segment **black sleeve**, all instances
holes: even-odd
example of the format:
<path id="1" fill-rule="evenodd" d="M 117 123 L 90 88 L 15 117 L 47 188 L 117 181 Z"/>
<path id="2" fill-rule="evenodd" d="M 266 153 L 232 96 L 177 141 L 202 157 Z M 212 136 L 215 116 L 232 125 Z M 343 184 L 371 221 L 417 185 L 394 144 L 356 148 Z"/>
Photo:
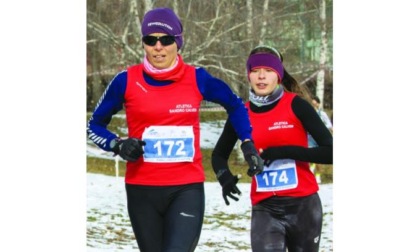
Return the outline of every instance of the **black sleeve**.
<path id="1" fill-rule="evenodd" d="M 212 166 L 216 175 L 220 170 L 229 169 L 228 164 L 228 160 L 231 153 L 238 139 L 237 135 L 230 121 L 231 120 L 227 120 L 225 124 L 224 128 L 218 140 L 212 153 Z"/>
<path id="2" fill-rule="evenodd" d="M 307 148 L 299 146 L 286 146 L 280 147 L 283 158 L 288 158 L 301 161 L 325 164 L 333 164 L 333 140 L 331 132 L 326 127 L 313 107 L 305 100 L 298 96 L 296 96 L 292 102 L 292 109 L 293 111 L 309 134 L 311 134 L 315 141 L 317 142 L 318 146 L 313 148 Z"/>

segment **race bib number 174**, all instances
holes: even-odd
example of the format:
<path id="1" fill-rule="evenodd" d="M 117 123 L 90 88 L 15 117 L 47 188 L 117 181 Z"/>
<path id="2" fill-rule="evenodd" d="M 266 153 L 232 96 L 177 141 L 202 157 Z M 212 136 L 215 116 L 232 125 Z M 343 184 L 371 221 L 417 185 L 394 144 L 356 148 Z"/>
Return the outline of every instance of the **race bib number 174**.
<path id="1" fill-rule="evenodd" d="M 257 186 L 256 190 L 261 192 L 268 191 L 275 191 L 296 188 L 298 184 L 296 165 L 295 161 L 290 159 L 280 159 L 272 162 L 269 167 L 264 166 L 264 171 L 256 176 L 256 180 Z"/>
<path id="2" fill-rule="evenodd" d="M 145 162 L 156 162 L 160 163 L 179 162 L 192 162 L 195 153 L 194 146 L 194 135 L 192 126 L 152 126 L 147 128 L 146 128 L 142 136 L 142 140 L 146 142 L 143 156 Z"/>

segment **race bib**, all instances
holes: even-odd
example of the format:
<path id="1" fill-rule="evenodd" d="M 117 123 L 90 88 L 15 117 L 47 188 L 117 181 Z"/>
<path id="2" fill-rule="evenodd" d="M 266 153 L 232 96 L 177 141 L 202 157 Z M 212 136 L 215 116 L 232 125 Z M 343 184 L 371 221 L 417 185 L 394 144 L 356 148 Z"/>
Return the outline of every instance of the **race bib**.
<path id="1" fill-rule="evenodd" d="M 177 162 L 192 162 L 195 153 L 194 144 L 194 135 L 192 126 L 152 126 L 146 128 L 142 136 L 142 140 L 146 142 L 143 156 L 145 162 L 170 163 Z"/>
<path id="2" fill-rule="evenodd" d="M 255 176 L 257 185 L 256 191 L 262 192 L 269 191 L 275 191 L 296 188 L 298 184 L 296 165 L 295 161 L 291 159 L 280 159 L 272 162 L 269 167 L 265 166 L 263 172 Z"/>

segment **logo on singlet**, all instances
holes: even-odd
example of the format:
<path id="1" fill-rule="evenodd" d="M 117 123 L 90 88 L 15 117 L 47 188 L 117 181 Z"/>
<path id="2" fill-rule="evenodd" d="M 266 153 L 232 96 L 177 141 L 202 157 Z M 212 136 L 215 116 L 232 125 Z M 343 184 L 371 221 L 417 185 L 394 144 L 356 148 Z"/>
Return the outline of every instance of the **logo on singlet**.
<path id="1" fill-rule="evenodd" d="M 140 83 L 136 81 L 136 85 L 138 85 L 146 94 L 147 92 L 147 91 Z"/>
<path id="2" fill-rule="evenodd" d="M 177 104 L 175 108 L 169 110 L 169 113 L 178 113 L 193 112 L 197 112 L 197 108 L 193 107 L 193 105 L 191 104 Z"/>
<path id="3" fill-rule="evenodd" d="M 277 121 L 279 122 L 274 122 L 273 125 L 268 128 L 268 130 L 284 129 L 287 128 L 294 128 L 294 125 L 292 124 L 290 124 L 286 121 Z"/>

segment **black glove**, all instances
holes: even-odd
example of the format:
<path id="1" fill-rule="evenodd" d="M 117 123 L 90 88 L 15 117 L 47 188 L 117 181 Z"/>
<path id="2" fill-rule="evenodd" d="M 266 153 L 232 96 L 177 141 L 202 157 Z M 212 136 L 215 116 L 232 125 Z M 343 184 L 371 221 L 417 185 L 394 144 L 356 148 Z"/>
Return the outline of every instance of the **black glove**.
<path id="1" fill-rule="evenodd" d="M 233 176 L 230 170 L 223 169 L 218 172 L 217 177 L 218 180 L 222 187 L 222 192 L 225 203 L 228 205 L 230 204 L 227 198 L 228 196 L 236 201 L 239 199 L 231 194 L 236 194 L 241 195 L 241 192 L 236 185 L 240 177 L 240 175 Z"/>
<path id="2" fill-rule="evenodd" d="M 118 154 L 125 160 L 133 162 L 137 161 L 140 156 L 145 153 L 144 152 L 142 147 L 146 144 L 145 142 L 139 139 L 135 138 L 128 138 L 124 140 L 120 139 L 116 139 L 116 141 L 115 145 L 111 147 L 115 154 Z"/>
<path id="3" fill-rule="evenodd" d="M 264 164 L 255 147 L 253 142 L 251 141 L 246 141 L 241 144 L 241 149 L 244 155 L 244 157 L 247 162 L 249 166 L 249 168 L 247 172 L 248 176 L 252 177 L 262 172 L 264 168 Z"/>
<path id="4" fill-rule="evenodd" d="M 269 166 L 273 160 L 279 159 L 286 158 L 280 154 L 282 154 L 281 147 L 270 147 L 264 150 L 263 150 L 260 156 L 260 157 L 264 159 L 264 164 L 267 166 Z"/>

